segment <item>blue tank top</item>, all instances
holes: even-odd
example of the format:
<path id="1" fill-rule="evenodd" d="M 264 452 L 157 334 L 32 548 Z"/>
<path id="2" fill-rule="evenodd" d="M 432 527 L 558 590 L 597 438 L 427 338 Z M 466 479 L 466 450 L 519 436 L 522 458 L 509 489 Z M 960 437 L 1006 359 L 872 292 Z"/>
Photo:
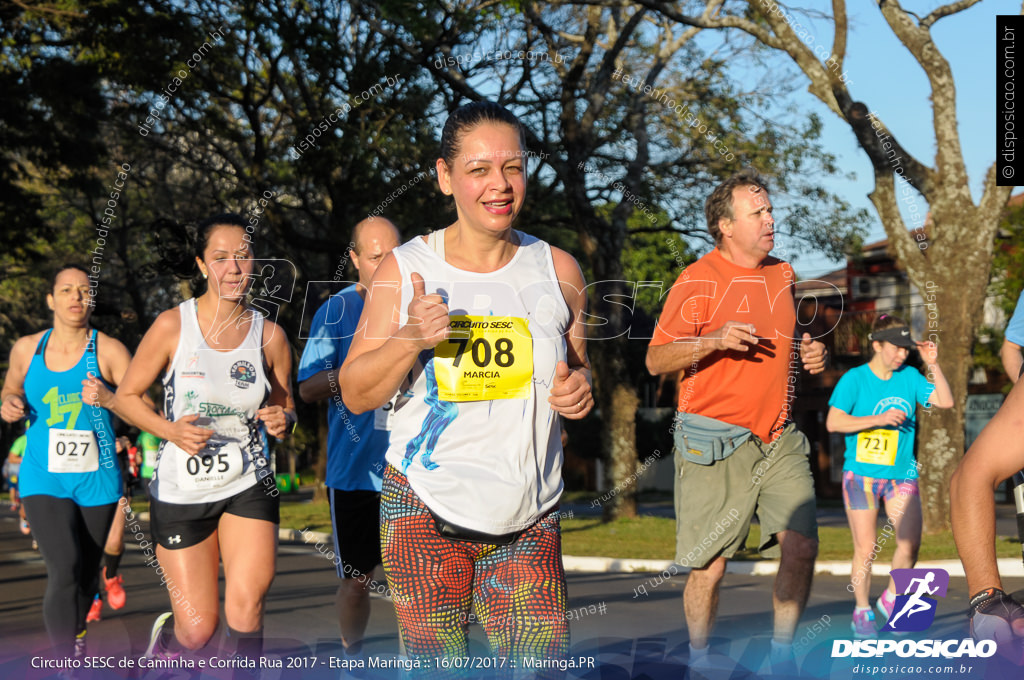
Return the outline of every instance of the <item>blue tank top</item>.
<path id="1" fill-rule="evenodd" d="M 27 446 L 20 472 L 20 492 L 22 496 L 45 495 L 70 499 L 82 506 L 95 506 L 117 502 L 122 494 L 122 479 L 117 459 L 111 413 L 105 409 L 88 405 L 81 401 L 82 383 L 90 373 L 101 377 L 96 350 L 97 330 L 93 330 L 83 355 L 75 366 L 64 372 L 51 371 L 45 364 L 45 349 L 53 329 L 46 332 L 37 346 L 25 378 L 24 387 L 30 425 L 27 431 Z"/>

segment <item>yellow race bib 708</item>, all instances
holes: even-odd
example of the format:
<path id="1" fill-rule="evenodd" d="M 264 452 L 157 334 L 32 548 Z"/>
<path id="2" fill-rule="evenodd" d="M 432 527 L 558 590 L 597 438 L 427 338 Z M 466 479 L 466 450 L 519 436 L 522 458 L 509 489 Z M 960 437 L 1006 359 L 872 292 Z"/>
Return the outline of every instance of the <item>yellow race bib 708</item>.
<path id="1" fill-rule="evenodd" d="M 435 348 L 434 368 L 439 390 L 439 398 L 446 401 L 470 401 L 508 399 L 524 399 L 528 397 L 532 386 L 533 360 L 532 340 L 526 319 L 519 317 L 452 315 L 450 319 L 450 337 Z"/>

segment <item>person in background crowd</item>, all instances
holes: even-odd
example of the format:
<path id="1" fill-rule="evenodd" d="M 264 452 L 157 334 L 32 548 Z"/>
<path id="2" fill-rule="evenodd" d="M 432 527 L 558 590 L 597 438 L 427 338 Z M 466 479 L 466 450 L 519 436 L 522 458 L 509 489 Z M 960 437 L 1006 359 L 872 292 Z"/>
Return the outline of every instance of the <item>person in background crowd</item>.
<path id="1" fill-rule="evenodd" d="M 810 589 L 818 543 L 815 496 L 808 458 L 810 444 L 790 419 L 795 374 L 801 364 L 811 375 L 823 371 L 826 359 L 825 345 L 797 332 L 792 266 L 769 255 L 775 244 L 775 223 L 765 182 L 756 174 L 745 170 L 718 184 L 705 203 L 705 217 L 716 247 L 682 272 L 668 296 L 647 353 L 646 365 L 652 376 L 680 371 L 678 412 L 674 424 L 676 476 L 677 563 L 692 567 L 684 590 L 684 612 L 690 636 L 690 665 L 699 669 L 715 665 L 708 655 L 708 640 L 717 614 L 719 590 L 728 559 L 743 547 L 752 516 L 757 513 L 761 526 L 760 551 L 767 556 L 781 556 L 773 597 L 774 629 L 770 655 L 772 671 L 782 674 L 796 672 L 792 641 Z"/>
<path id="2" fill-rule="evenodd" d="M 225 579 L 225 654 L 255 658 L 262 654 L 264 599 L 274 577 L 279 518 L 279 494 L 270 468 L 267 434 L 279 439 L 289 433 L 296 419 L 290 386 L 291 353 L 284 331 L 246 304 L 252 281 L 253 247 L 244 219 L 236 215 L 218 215 L 203 221 L 189 241 L 190 256 L 178 265 L 190 272 L 198 270 L 202 277 L 193 288 L 199 294 L 160 314 L 143 338 L 114 401 L 119 416 L 135 427 L 164 439 L 151 485 L 151 526 L 158 560 L 166 571 L 172 611 L 159 616 L 154 625 L 145 655 L 169 659 L 204 648 L 219 626 L 219 563 L 223 560 Z M 146 406 L 142 397 L 163 373 L 165 419 Z"/>
<path id="3" fill-rule="evenodd" d="M 122 343 L 88 325 L 94 303 L 86 270 L 72 264 L 56 270 L 46 301 L 53 314 L 53 328 L 20 338 L 12 347 L 7 375 L 3 384 L 0 415 L 9 424 L 28 418 L 27 445 L 19 476 L 20 496 L 47 569 L 47 586 L 43 604 L 44 621 L 56 656 L 80 658 L 86 656 L 86 617 L 98 587 L 101 554 L 122 490 L 122 480 L 115 450 L 115 440 L 107 386 L 119 385 L 132 357 Z"/>
<path id="4" fill-rule="evenodd" d="M 918 466 L 913 456 L 917 404 L 945 409 L 953 407 L 952 393 L 938 363 L 935 343 L 914 343 L 908 324 L 898 317 L 882 314 L 875 320 L 870 337 L 873 356 L 868 362 L 845 373 L 832 392 L 826 426 L 829 431 L 844 433 L 846 446 L 843 480 L 843 496 L 854 547 L 851 588 L 856 602 L 851 625 L 856 638 L 873 638 L 877 636 L 874 614 L 869 604 L 873 548 L 876 543 L 878 508 L 882 499 L 896 540 L 892 569 L 914 568 L 921 540 L 922 514 L 918 482 Z M 891 618 L 895 602 L 895 584 L 892 577 L 876 603 L 879 613 L 887 619 Z M 904 363 L 910 351 L 916 348 L 920 351 L 930 378 Z"/>

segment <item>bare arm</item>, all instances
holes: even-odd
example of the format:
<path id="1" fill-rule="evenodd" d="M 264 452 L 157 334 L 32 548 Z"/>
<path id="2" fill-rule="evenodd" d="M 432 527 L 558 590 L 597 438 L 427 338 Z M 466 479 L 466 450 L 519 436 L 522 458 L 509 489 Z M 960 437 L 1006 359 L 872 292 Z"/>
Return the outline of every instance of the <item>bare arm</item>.
<path id="1" fill-rule="evenodd" d="M 9 423 L 14 423 L 24 418 L 27 414 L 27 405 L 25 401 L 24 382 L 34 349 L 42 334 L 34 334 L 23 337 L 16 341 L 10 352 L 9 367 L 0 396 L 2 403 L 0 410 L 0 418 Z"/>
<path id="2" fill-rule="evenodd" d="M 671 343 L 661 345 L 649 346 L 646 357 L 646 365 L 649 372 L 653 375 L 672 373 L 692 366 L 715 352 L 730 350 L 745 352 L 760 341 L 755 334 L 755 327 L 751 324 L 732 321 L 728 321 L 721 327 L 701 336 L 681 338 Z"/>
<path id="3" fill-rule="evenodd" d="M 401 298 L 400 289 L 401 283 L 399 267 L 393 253 L 389 253 L 375 274 L 351 347 L 339 373 L 339 385 L 345 405 L 354 413 L 363 413 L 387 403 L 399 388 L 405 377 L 414 365 L 420 352 L 434 348 L 448 336 L 448 308 L 439 295 L 427 295 L 419 273 L 411 273 L 415 291 L 408 308 L 409 322 L 399 328 L 398 314 Z"/>
<path id="4" fill-rule="evenodd" d="M 954 401 L 951 389 L 938 363 L 937 346 L 934 342 L 918 342 L 917 346 L 927 367 L 929 376 L 932 380 L 935 387 L 928 400 L 928 405 L 946 409 L 950 408 L 954 405 Z"/>
<path id="5" fill-rule="evenodd" d="M 1024 467 L 1024 439 L 1020 436 L 1024 423 L 1024 387 L 1019 382 L 1011 391 L 1007 399 L 970 448 L 952 476 L 950 488 L 952 528 L 958 552 L 966 573 L 969 593 L 976 593 L 988 587 L 1002 588 L 996 562 L 995 549 L 995 515 L 994 490 L 1006 479 Z"/>
<path id="6" fill-rule="evenodd" d="M 1024 366 L 1024 357 L 1021 346 L 1008 340 L 1004 340 L 1000 350 L 1000 357 L 1005 371 L 1011 382 L 1016 383 L 1020 375 L 1022 366 Z"/>
<path id="7" fill-rule="evenodd" d="M 311 403 L 330 398 L 338 390 L 338 375 L 340 367 L 316 373 L 298 384 L 298 388 L 300 398 L 307 403 Z"/>
<path id="8" fill-rule="evenodd" d="M 263 422 L 269 435 L 281 440 L 289 431 L 296 418 L 290 379 L 292 360 L 291 350 L 286 335 L 280 327 L 271 322 L 266 322 L 264 333 L 265 340 L 264 354 L 269 371 L 268 377 L 271 387 L 271 393 L 266 406 L 257 412 L 257 418 Z"/>
<path id="9" fill-rule="evenodd" d="M 213 430 L 190 425 L 199 415 L 187 415 L 174 423 L 154 412 L 146 403 L 144 396 L 149 387 L 155 382 L 171 361 L 180 336 L 180 317 L 176 308 L 159 315 L 140 343 L 136 353 L 118 387 L 115 399 L 116 413 L 129 424 L 163 439 L 171 441 L 190 454 L 198 453 L 213 434 Z"/>
<path id="10" fill-rule="evenodd" d="M 934 380 L 935 389 L 930 396 L 928 400 L 929 406 L 933 406 L 944 409 L 952 408 L 954 404 L 953 396 L 949 384 L 937 363 L 928 366 L 930 372 Z"/>
<path id="11" fill-rule="evenodd" d="M 121 382 L 131 361 L 131 354 L 121 342 L 100 332 L 97 343 L 98 353 L 98 368 L 100 377 L 90 370 L 87 378 L 82 381 L 81 399 L 84 403 L 104 408 L 113 412 L 124 420 L 118 410 L 116 394 L 108 389 L 104 383 L 116 386 Z M 152 401 L 146 395 L 145 400 L 149 408 L 153 409 Z"/>
<path id="12" fill-rule="evenodd" d="M 565 334 L 567 354 L 566 366 L 559 364 L 556 368 L 556 377 L 548 400 L 554 410 L 569 419 L 583 419 L 594 407 L 591 369 L 586 349 L 586 328 L 582 321 L 582 315 L 586 305 L 585 282 L 578 264 L 572 256 L 558 248 L 552 247 L 552 258 L 563 296 L 572 316 L 572 320 Z"/>
<path id="13" fill-rule="evenodd" d="M 812 339 L 809 333 L 804 332 L 799 343 L 800 353 L 804 370 L 813 375 L 820 373 L 825 369 L 828 354 L 827 349 L 823 343 Z"/>
<path id="14" fill-rule="evenodd" d="M 898 427 L 906 418 L 906 414 L 898 409 L 891 409 L 881 414 L 866 416 L 853 416 L 840 409 L 833 406 L 829 410 L 826 421 L 826 427 L 829 432 L 848 433 L 853 433 L 881 427 Z"/>

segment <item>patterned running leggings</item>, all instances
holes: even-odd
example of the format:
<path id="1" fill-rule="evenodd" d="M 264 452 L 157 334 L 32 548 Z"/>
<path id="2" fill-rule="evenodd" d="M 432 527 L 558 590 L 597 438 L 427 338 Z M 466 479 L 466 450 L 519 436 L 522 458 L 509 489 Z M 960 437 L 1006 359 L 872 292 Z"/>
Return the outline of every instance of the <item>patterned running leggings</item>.
<path id="1" fill-rule="evenodd" d="M 417 677 L 458 677 L 459 672 L 435 668 L 434 657 L 466 657 L 469 621 L 476 620 L 483 626 L 495 657 L 506 657 L 510 663 L 503 669 L 467 669 L 463 677 L 512 676 L 512 662 L 522 670 L 524 657 L 536 659 L 562 659 L 568 653 L 569 633 L 566 617 L 566 580 L 561 558 L 560 526 L 557 511 L 547 513 L 510 545 L 479 544 L 445 538 L 438 533 L 428 509 L 411 488 L 405 476 L 389 465 L 384 476 L 381 505 L 381 540 L 383 564 L 392 594 L 400 631 L 410 658 L 429 660 L 432 671 Z M 537 677 L 562 677 L 561 673 L 532 672 Z M 475 607 L 475 617 L 470 614 L 471 602 Z"/>

